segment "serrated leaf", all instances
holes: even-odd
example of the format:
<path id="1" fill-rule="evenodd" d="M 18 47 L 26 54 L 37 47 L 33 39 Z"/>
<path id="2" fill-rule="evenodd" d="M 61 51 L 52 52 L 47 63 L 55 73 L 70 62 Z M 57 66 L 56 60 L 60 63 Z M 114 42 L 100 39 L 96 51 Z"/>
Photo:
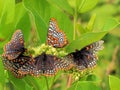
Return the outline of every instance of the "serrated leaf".
<path id="1" fill-rule="evenodd" d="M 120 90 L 120 79 L 114 76 L 109 75 L 109 80 L 110 90 Z"/>

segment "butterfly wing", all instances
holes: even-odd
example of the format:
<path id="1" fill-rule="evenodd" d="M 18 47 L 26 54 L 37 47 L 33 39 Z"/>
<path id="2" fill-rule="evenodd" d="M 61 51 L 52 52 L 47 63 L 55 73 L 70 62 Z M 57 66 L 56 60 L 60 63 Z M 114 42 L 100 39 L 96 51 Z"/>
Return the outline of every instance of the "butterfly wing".
<path id="1" fill-rule="evenodd" d="M 33 75 L 33 73 L 35 73 L 37 71 L 35 66 L 34 65 L 34 61 L 32 57 L 24 56 L 19 58 L 23 59 L 21 60 L 25 60 L 24 61 L 22 65 L 18 70 L 18 73 L 27 75 L 30 74 L 28 75 Z"/>
<path id="2" fill-rule="evenodd" d="M 98 58 L 97 59 L 96 53 L 100 50 L 102 50 L 103 46 L 102 47 L 103 41 L 100 41 L 93 43 L 87 46 L 80 50 L 78 50 L 75 52 L 73 52 L 67 55 L 67 57 L 71 59 L 71 61 L 72 59 L 75 65 L 77 70 L 80 71 L 84 70 L 88 68 L 92 68 L 96 66 L 96 62 Z"/>
<path id="3" fill-rule="evenodd" d="M 30 57 L 21 55 L 21 56 L 16 59 L 12 60 L 9 60 L 3 57 L 3 62 L 5 69 L 6 69 L 12 72 L 13 75 L 18 78 L 21 78 L 27 75 L 27 74 L 31 74 L 30 75 L 34 72 L 34 68 L 35 68 L 33 64 L 33 59 Z"/>
<path id="4" fill-rule="evenodd" d="M 4 52 L 3 56 L 8 58 L 10 60 L 16 59 L 19 55 L 25 51 L 24 44 L 23 34 L 22 34 L 21 30 L 17 30 L 13 35 L 11 40 L 6 44 L 4 48 Z"/>
<path id="5" fill-rule="evenodd" d="M 51 18 L 49 27 L 48 32 L 47 40 L 47 44 L 57 48 L 60 48 L 66 46 L 68 43 L 68 41 L 67 41 L 65 33 L 61 30 L 59 28 L 57 22 L 54 18 Z"/>
<path id="6" fill-rule="evenodd" d="M 64 60 L 52 55 L 49 55 L 44 53 L 36 57 L 35 58 L 35 66 L 37 67 L 37 71 L 42 74 L 46 76 L 52 76 L 56 74 L 59 70 L 66 70 L 72 67 L 70 64 L 65 61 Z"/>
<path id="7" fill-rule="evenodd" d="M 3 60 L 3 64 L 5 68 L 5 69 L 11 71 L 12 74 L 17 78 L 23 78 L 23 77 L 27 75 L 25 74 L 19 73 L 18 71 L 21 66 L 24 65 L 25 61 L 26 63 L 26 60 L 21 58 L 12 60 L 8 60 L 7 58 L 3 58 L 2 62 Z"/>

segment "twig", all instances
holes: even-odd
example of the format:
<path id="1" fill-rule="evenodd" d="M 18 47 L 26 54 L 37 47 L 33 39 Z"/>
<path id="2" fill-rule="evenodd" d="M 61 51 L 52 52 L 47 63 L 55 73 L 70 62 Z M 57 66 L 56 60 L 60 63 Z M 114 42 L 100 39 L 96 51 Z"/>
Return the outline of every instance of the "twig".
<path id="1" fill-rule="evenodd" d="M 106 71 L 106 75 L 109 75 L 112 70 L 114 69 L 116 57 L 119 49 L 119 46 L 116 46 L 113 53 L 112 60 L 108 67 Z"/>
<path id="2" fill-rule="evenodd" d="M 69 88 L 71 86 L 72 80 L 72 74 L 70 74 L 68 78 L 67 84 L 67 88 Z"/>

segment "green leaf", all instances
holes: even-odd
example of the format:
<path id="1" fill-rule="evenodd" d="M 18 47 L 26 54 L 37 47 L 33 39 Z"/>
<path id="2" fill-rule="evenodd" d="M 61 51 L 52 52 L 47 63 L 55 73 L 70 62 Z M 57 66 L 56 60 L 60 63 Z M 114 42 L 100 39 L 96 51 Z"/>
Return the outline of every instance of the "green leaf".
<path id="1" fill-rule="evenodd" d="M 0 5 L 1 7 L 2 8 L 0 14 L 1 12 L 1 17 L 0 24 L 3 18 L 4 19 L 5 16 L 5 20 L 7 24 L 12 22 L 14 20 L 15 8 L 15 0 L 8 0 L 3 2 L 2 0 L 1 1 Z"/>
<path id="2" fill-rule="evenodd" d="M 114 76 L 109 75 L 109 80 L 110 90 L 120 90 L 120 79 Z"/>
<path id="3" fill-rule="evenodd" d="M 22 87 L 23 90 L 27 90 L 25 89 L 26 81 L 25 83 L 24 79 L 19 79 L 14 77 L 11 73 L 12 72 L 8 72 L 9 74 L 9 79 L 10 81 L 13 85 L 16 90 L 21 90 Z"/>
<path id="4" fill-rule="evenodd" d="M 74 10 L 76 8 L 79 13 L 84 13 L 90 10 L 95 7 L 98 2 L 98 0 L 68 0 L 68 1 L 72 8 L 73 6 Z"/>
<path id="5" fill-rule="evenodd" d="M 120 24 L 118 21 L 113 18 L 109 18 L 105 23 L 103 27 L 103 31 L 106 31 L 111 30 Z"/>
<path id="6" fill-rule="evenodd" d="M 91 33 L 87 33 L 80 36 L 79 39 L 73 41 L 66 47 L 66 51 L 69 52 L 74 52 L 77 48 L 79 50 L 88 45 L 101 39 L 107 32 L 103 31 L 105 32 L 99 32 Z"/>
<path id="7" fill-rule="evenodd" d="M 29 39 L 31 29 L 31 25 L 29 16 L 26 12 L 22 18 L 21 18 L 17 24 L 16 29 L 21 29 L 24 36 L 25 43 L 27 43 Z"/>
<path id="8" fill-rule="evenodd" d="M 108 19 L 108 20 L 105 24 L 102 31 L 100 32 L 96 32 L 86 33 L 80 36 L 79 39 L 73 41 L 66 47 L 66 51 L 68 52 L 72 52 L 76 50 L 76 49 L 80 49 L 94 42 L 98 41 L 103 38 L 106 33 L 107 35 L 107 33 L 118 25 L 120 24 L 114 19 Z"/>
<path id="9" fill-rule="evenodd" d="M 23 4 L 24 3 L 19 3 L 15 5 L 15 18 L 14 22 L 16 22 L 13 24 L 17 25 L 18 23 L 25 14 L 27 13 L 25 8 Z"/>
<path id="10" fill-rule="evenodd" d="M 75 83 L 67 90 L 101 90 L 100 85 L 99 87 L 98 82 L 84 81 L 79 81 Z"/>
<path id="11" fill-rule="evenodd" d="M 80 13 L 84 13 L 90 10 L 94 7 L 95 7 L 98 2 L 98 0 L 77 0 L 77 5 L 79 14 Z"/>
<path id="12" fill-rule="evenodd" d="M 20 22 L 22 21 L 21 18 L 22 20 L 24 15 L 25 17 L 26 10 L 23 5 L 22 3 L 16 4 L 15 6 L 15 1 L 13 0 L 10 1 L 8 0 L 8 2 L 4 2 L 5 5 L 8 4 L 10 5 L 6 6 L 4 6 L 2 20 L 1 18 L 0 28 L 1 32 L 0 33 L 0 39 L 1 37 L 4 41 L 8 41 L 11 37 L 15 30 L 16 29 L 21 28 L 25 28 L 22 26 L 20 26 Z M 24 27 L 26 23 L 27 30 L 28 28 L 30 31 L 29 27 L 30 29 L 30 24 L 29 26 L 27 22 L 29 22 L 28 18 L 25 19 L 24 17 L 24 24 L 25 22 Z M 8 11 L 5 9 L 10 9 Z M 19 22 L 19 26 L 18 24 Z M 11 7 L 8 7 L 9 6 Z M 14 14 L 16 15 L 13 15 Z M 27 35 L 28 37 L 28 34 Z"/>
<path id="13" fill-rule="evenodd" d="M 25 86 L 25 90 L 33 90 L 33 87 L 27 84 Z"/>
<path id="14" fill-rule="evenodd" d="M 87 26 L 87 32 L 91 32 L 93 30 L 94 24 L 96 18 L 96 14 L 93 14 L 90 19 Z"/>
<path id="15" fill-rule="evenodd" d="M 13 23 L 15 15 L 15 0 L 8 0 L 6 1 L 5 1 L 1 3 L 0 4 L 4 4 L 2 5 L 0 5 L 0 6 L 4 6 L 2 8 L 0 22 L 0 31 L 1 29 L 0 33 L 3 35 L 1 35 L 2 37 L 0 37 L 1 38 L 3 38 L 5 40 L 7 36 L 8 39 L 8 37 L 11 32 L 12 31 L 13 31 L 14 24 Z"/>
<path id="16" fill-rule="evenodd" d="M 120 37 L 120 34 L 117 32 L 119 32 L 120 24 L 119 26 L 110 32 L 110 34 L 114 35 L 115 36 Z"/>
<path id="17" fill-rule="evenodd" d="M 55 4 L 57 6 L 61 9 L 69 13 L 69 14 L 73 14 L 73 10 L 72 9 L 68 3 L 67 0 L 47 0 L 53 4 Z"/>
<path id="18" fill-rule="evenodd" d="M 25 82 L 28 82 L 26 83 L 30 86 L 34 86 L 32 88 L 36 90 L 47 90 L 47 84 L 48 83 L 49 88 L 51 88 L 51 87 L 56 80 L 60 77 L 61 73 L 62 72 L 58 73 L 56 73 L 58 74 L 52 77 L 48 77 L 42 76 L 34 78 L 36 77 L 34 77 L 28 76 L 24 78 Z M 45 82 L 47 81 L 47 83 Z M 41 83 L 42 81 L 42 85 Z"/>
<path id="19" fill-rule="evenodd" d="M 79 23 L 75 26 L 77 27 L 76 34 L 78 37 L 83 34 L 86 33 L 86 29 L 84 29 Z"/>
<path id="20" fill-rule="evenodd" d="M 0 20 L 1 22 L 1 17 L 2 17 L 4 4 L 4 0 L 0 0 Z"/>
<path id="21" fill-rule="evenodd" d="M 41 86 L 40 82 L 41 82 L 40 78 L 37 77 L 36 79 L 36 77 L 28 76 L 24 78 L 25 82 L 28 82 L 26 83 L 30 85 L 28 86 L 32 86 L 33 89 L 37 90 L 41 90 L 42 89 L 42 85 L 44 85 L 44 81 L 43 81 Z"/>
<path id="22" fill-rule="evenodd" d="M 99 81 L 99 79 L 96 75 L 92 74 L 91 74 L 87 76 L 86 80 L 89 81 Z"/>
<path id="23" fill-rule="evenodd" d="M 100 5 L 102 6 L 97 7 L 91 12 L 92 14 L 96 13 L 96 18 L 95 22 L 96 22 L 94 26 L 96 27 L 94 28 L 100 29 L 98 30 L 102 29 L 103 26 L 107 19 L 111 18 L 113 15 L 117 13 L 116 8 L 117 7 L 113 4 L 103 4 L 105 5 Z M 109 10 L 108 11 L 108 9 L 109 9 Z"/>
<path id="24" fill-rule="evenodd" d="M 75 8 L 75 0 L 67 0 L 69 4 L 72 8 Z"/>
<path id="25" fill-rule="evenodd" d="M 1 57 L 0 55 L 0 89 L 3 90 L 5 83 L 5 78 L 6 80 L 4 73 L 4 69 Z"/>

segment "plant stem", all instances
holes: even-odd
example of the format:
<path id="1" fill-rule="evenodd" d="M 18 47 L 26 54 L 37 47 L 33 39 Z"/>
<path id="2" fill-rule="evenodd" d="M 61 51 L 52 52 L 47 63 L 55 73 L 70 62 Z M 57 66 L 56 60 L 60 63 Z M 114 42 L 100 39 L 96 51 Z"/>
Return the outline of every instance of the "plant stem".
<path id="1" fill-rule="evenodd" d="M 74 29 L 73 40 L 75 40 L 76 28 L 77 15 L 77 5 L 76 5 L 74 13 Z M 75 1 L 75 3 L 76 3 L 76 2 Z"/>
<path id="2" fill-rule="evenodd" d="M 72 82 L 72 74 L 70 74 L 68 78 L 67 84 L 67 88 L 69 88 Z"/>
<path id="3" fill-rule="evenodd" d="M 45 76 L 46 83 L 47 89 L 48 90 L 49 90 L 49 87 L 47 77 Z"/>

